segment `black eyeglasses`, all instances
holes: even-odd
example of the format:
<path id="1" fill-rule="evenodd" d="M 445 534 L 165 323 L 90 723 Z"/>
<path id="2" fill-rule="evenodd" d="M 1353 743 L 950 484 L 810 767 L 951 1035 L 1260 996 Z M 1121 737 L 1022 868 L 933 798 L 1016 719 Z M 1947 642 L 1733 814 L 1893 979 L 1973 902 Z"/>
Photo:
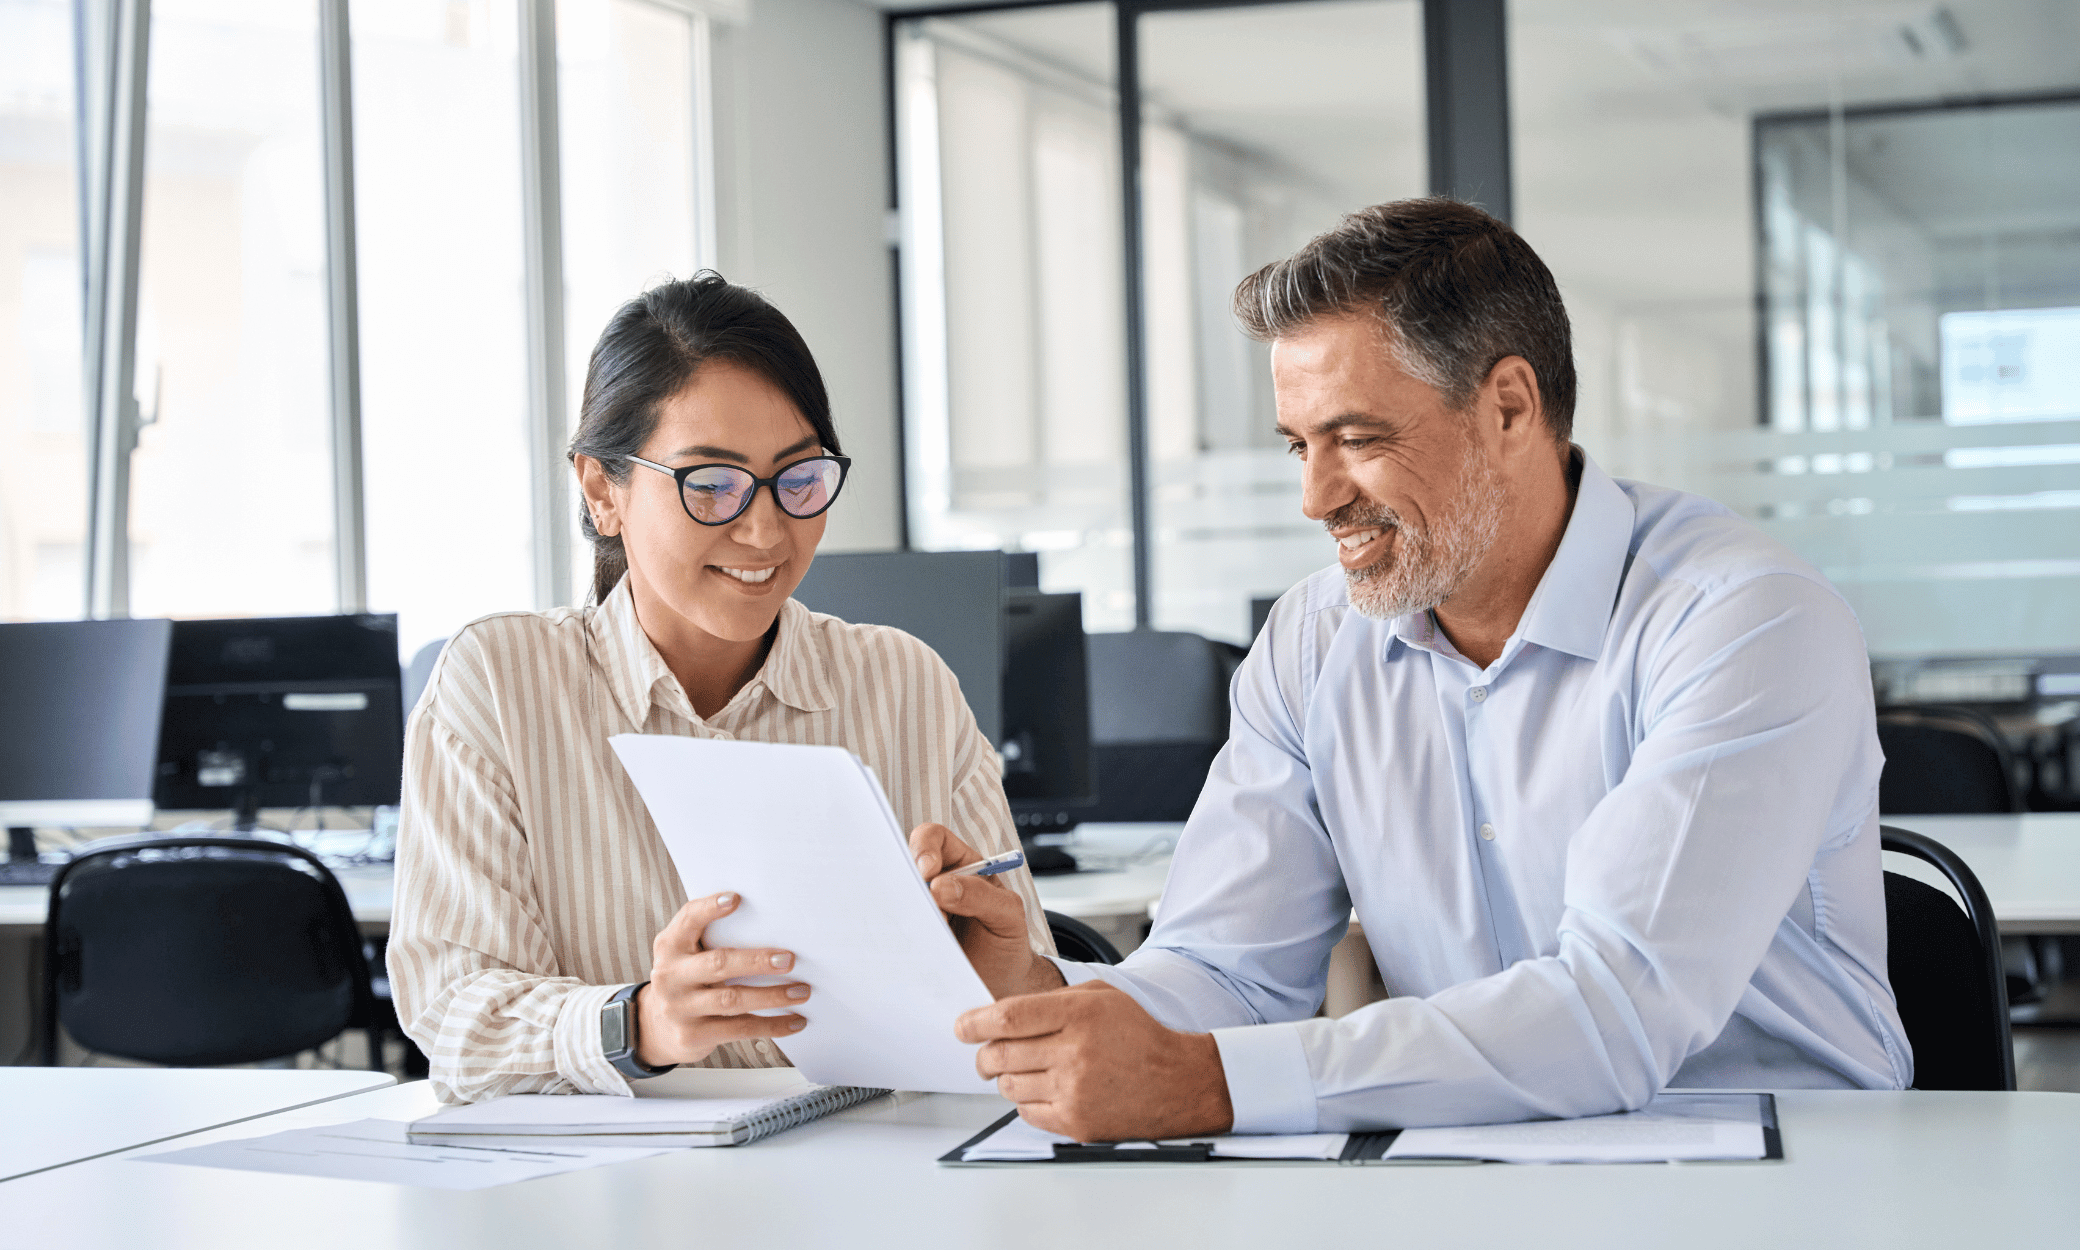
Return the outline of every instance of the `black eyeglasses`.
<path id="1" fill-rule="evenodd" d="M 682 505 L 691 519 L 703 525 L 716 526 L 732 522 L 749 507 L 760 487 L 770 487 L 781 511 L 797 519 L 810 519 L 829 509 L 841 490 L 851 463 L 847 457 L 826 455 L 807 458 L 787 465 L 768 478 L 759 478 L 743 467 L 726 464 L 699 464 L 675 469 L 634 456 L 626 459 L 674 477 L 678 484 Z"/>

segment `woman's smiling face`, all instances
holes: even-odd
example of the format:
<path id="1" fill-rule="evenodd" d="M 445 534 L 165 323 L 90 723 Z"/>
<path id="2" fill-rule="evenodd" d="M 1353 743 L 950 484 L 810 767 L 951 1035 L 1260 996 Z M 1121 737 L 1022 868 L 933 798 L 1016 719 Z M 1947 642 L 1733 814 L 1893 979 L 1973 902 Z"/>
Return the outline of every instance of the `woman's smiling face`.
<path id="1" fill-rule="evenodd" d="M 587 494 L 599 529 L 623 538 L 631 585 L 647 629 L 672 629 L 650 609 L 661 607 L 713 639 L 748 643 L 765 635 L 808 568 L 825 528 L 827 513 L 805 520 L 782 513 L 770 488 L 760 487 L 744 513 L 723 525 L 699 525 L 688 515 L 673 477 L 634 464 L 626 481 L 616 486 L 588 473 Z M 789 463 L 824 452 L 813 427 L 784 392 L 760 373 L 729 361 L 712 360 L 702 365 L 687 386 L 661 405 L 657 426 L 638 455 L 670 468 L 709 463 L 736 464 L 765 479 Z"/>

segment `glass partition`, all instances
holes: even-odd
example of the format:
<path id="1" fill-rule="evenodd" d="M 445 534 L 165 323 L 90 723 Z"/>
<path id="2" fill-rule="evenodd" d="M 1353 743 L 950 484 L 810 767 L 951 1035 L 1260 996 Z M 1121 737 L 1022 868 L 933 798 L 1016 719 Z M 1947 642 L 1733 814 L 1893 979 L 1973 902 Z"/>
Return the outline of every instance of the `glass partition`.
<path id="1" fill-rule="evenodd" d="M 1328 0 L 1317 2 L 1150 13 L 1139 19 L 1140 79 L 1143 100 L 1142 191 L 1154 606 L 1152 624 L 1246 644 L 1251 636 L 1250 599 L 1274 596 L 1334 559 L 1328 537 L 1300 514 L 1299 468 L 1275 433 L 1268 348 L 1241 335 L 1229 309 L 1234 286 L 1247 274 L 1292 252 L 1355 208 L 1426 193 L 1421 10 L 1416 0 Z"/>
<path id="2" fill-rule="evenodd" d="M 1856 607 L 1874 657 L 2080 652 L 2080 355 L 2080 64 L 2070 55 L 2080 12 L 2011 0 L 1822 14 L 1779 0 L 1711 11 L 1616 0 L 1588 11 L 1568 0 L 1513 0 L 1511 52 L 1519 229 L 1555 270 L 1573 315 L 1582 385 L 1576 436 L 1611 472 L 1698 491 L 1741 511 L 1822 569 Z"/>
<path id="3" fill-rule="evenodd" d="M 1045 590 L 1081 590 L 1090 629 L 1128 629 L 1134 614 L 1128 499 L 1122 217 L 1111 5 L 1068 5 L 901 22 L 895 32 L 899 183 L 902 218 L 903 369 L 910 540 L 921 550 L 994 549 L 1037 551 Z"/>

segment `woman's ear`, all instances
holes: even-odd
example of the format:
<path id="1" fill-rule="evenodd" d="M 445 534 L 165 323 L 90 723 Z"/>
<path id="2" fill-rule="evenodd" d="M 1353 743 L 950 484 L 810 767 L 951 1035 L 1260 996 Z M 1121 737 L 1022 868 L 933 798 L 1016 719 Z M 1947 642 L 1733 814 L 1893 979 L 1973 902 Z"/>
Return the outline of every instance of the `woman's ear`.
<path id="1" fill-rule="evenodd" d="M 578 453 L 572 460 L 595 532 L 604 537 L 617 536 L 621 527 L 615 489 L 596 457 Z"/>

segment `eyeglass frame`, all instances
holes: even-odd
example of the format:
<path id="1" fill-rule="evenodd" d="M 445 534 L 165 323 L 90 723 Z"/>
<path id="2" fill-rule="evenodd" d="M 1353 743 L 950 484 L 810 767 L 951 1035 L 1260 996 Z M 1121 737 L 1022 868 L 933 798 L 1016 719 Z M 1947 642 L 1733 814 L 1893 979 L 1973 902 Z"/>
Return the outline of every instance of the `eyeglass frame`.
<path id="1" fill-rule="evenodd" d="M 673 476 L 683 511 L 697 524 L 713 527 L 731 524 L 742 517 L 754 503 L 761 487 L 769 489 L 782 516 L 805 521 L 823 515 L 835 503 L 848 479 L 851 461 L 849 457 L 824 453 L 799 459 L 783 466 L 770 477 L 759 478 L 744 466 L 725 462 L 704 462 L 675 469 L 634 455 L 624 456 L 627 461 Z M 704 521 L 694 514 L 685 494 L 684 483 L 693 472 L 710 467 L 730 469 L 752 477 L 752 484 L 741 507 L 729 517 L 714 521 Z M 794 467 L 816 460 L 830 460 L 840 465 L 840 479 L 824 506 L 805 516 L 790 512 L 781 501 L 777 490 L 779 479 Z"/>

